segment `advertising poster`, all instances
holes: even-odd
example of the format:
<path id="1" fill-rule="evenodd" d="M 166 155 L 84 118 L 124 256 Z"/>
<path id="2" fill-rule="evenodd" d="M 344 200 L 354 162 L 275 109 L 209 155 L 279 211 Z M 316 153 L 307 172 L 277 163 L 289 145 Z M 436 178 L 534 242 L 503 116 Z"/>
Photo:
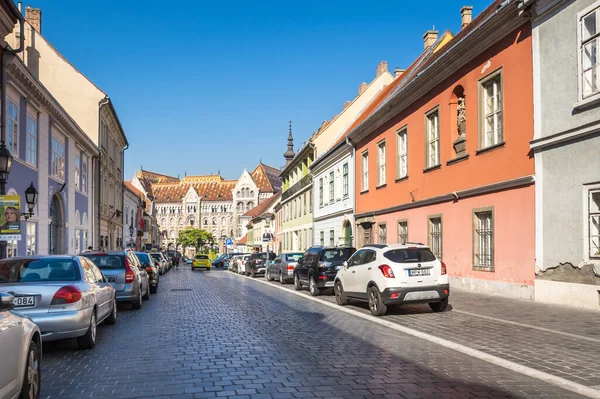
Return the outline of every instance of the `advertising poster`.
<path id="1" fill-rule="evenodd" d="M 0 196 L 0 239 L 8 241 L 15 240 L 21 240 L 20 196 L 16 195 L 7 195 L 3 196 Z"/>

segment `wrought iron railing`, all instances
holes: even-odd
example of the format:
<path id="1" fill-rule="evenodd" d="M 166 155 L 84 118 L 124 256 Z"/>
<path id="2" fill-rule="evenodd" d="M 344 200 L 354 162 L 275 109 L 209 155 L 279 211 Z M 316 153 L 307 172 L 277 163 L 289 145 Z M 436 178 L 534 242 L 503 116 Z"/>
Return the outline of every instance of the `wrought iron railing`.
<path id="1" fill-rule="evenodd" d="M 282 193 L 282 201 L 284 201 L 289 198 L 291 197 L 309 185 L 312 184 L 312 174 L 308 174 L 302 178 L 292 186 Z"/>

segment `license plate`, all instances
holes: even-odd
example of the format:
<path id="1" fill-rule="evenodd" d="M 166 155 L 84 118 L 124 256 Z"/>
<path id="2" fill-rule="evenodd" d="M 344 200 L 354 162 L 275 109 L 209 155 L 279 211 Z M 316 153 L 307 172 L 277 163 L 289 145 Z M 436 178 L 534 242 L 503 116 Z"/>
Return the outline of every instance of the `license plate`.
<path id="1" fill-rule="evenodd" d="M 409 277 L 410 276 L 429 276 L 430 274 L 430 269 L 411 269 L 413 270 L 408 270 Z"/>
<path id="2" fill-rule="evenodd" d="M 20 297 L 14 297 L 13 302 L 16 308 L 17 307 L 35 306 L 35 297 L 33 296 L 24 296 Z"/>
<path id="3" fill-rule="evenodd" d="M 116 278 L 115 276 L 111 276 L 107 278 L 107 281 L 110 283 L 114 283 L 116 282 Z"/>

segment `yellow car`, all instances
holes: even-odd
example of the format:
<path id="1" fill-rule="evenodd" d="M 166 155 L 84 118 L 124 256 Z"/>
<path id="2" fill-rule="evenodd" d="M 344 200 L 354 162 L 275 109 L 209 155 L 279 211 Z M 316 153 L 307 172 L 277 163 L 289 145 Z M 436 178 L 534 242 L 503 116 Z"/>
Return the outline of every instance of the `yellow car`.
<path id="1" fill-rule="evenodd" d="M 196 255 L 192 263 L 192 270 L 199 269 L 201 269 L 210 270 L 211 266 L 210 260 L 208 255 L 204 255 L 200 254 Z"/>

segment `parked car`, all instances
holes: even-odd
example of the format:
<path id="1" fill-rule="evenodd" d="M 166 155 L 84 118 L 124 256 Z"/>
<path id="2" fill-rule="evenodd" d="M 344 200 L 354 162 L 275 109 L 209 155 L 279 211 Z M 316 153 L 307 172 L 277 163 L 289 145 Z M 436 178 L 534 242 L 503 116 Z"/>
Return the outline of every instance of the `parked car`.
<path id="1" fill-rule="evenodd" d="M 29 318 L 40 327 L 42 340 L 46 341 L 77 338 L 79 347 L 85 349 L 94 348 L 96 341 L 97 325 L 104 321 L 113 325 L 117 320 L 117 312 L 115 290 L 107 281 L 98 267 L 88 259 L 82 256 L 31 256 L 0 259 L 0 291 L 9 292 L 14 296 L 15 311 Z"/>
<path id="2" fill-rule="evenodd" d="M 131 303 L 134 309 L 141 309 L 144 300 L 150 299 L 149 276 L 142 266 L 139 260 L 133 251 L 118 251 L 116 252 L 86 252 L 82 254 L 100 268 L 110 284 L 116 289 L 116 302 L 126 302 Z"/>
<path id="3" fill-rule="evenodd" d="M 384 315 L 389 305 L 401 305 L 407 303 L 428 303 L 431 309 L 436 312 L 444 311 L 448 307 L 449 289 L 449 281 L 445 264 L 436 257 L 427 245 L 407 243 L 409 244 L 369 245 L 362 248 L 351 257 L 338 272 L 335 279 L 335 290 L 336 302 L 340 305 L 346 305 L 349 299 L 367 301 L 372 314 L 376 316 Z"/>
<path id="4" fill-rule="evenodd" d="M 238 267 L 238 263 L 241 259 L 241 255 L 236 255 L 232 257 L 232 258 L 229 262 L 228 266 L 228 270 L 233 272 L 237 272 Z"/>
<path id="5" fill-rule="evenodd" d="M 270 262 L 275 260 L 276 255 L 272 252 L 268 252 L 268 260 L 267 257 L 267 252 L 255 252 L 254 254 L 253 252 L 245 263 L 245 275 L 248 276 L 254 277 L 265 274 L 267 266 Z"/>
<path id="6" fill-rule="evenodd" d="M 249 260 L 251 255 L 249 254 L 245 254 L 241 256 L 237 263 L 237 272 L 240 274 L 246 274 L 246 267 L 247 263 Z"/>
<path id="7" fill-rule="evenodd" d="M 333 288 L 335 276 L 340 266 L 353 255 L 356 249 L 350 246 L 334 247 L 311 246 L 298 261 L 294 271 L 294 289 L 301 290 L 304 285 L 308 285 L 311 296 L 316 296 L 320 294 L 323 289 Z"/>
<path id="8" fill-rule="evenodd" d="M 193 262 L 193 259 L 191 258 L 186 258 L 185 263 L 187 265 L 189 264 L 190 266 Z"/>
<path id="9" fill-rule="evenodd" d="M 266 271 L 265 278 L 270 281 L 277 279 L 282 285 L 289 281 L 294 279 L 294 269 L 299 259 L 302 255 L 302 253 L 283 253 L 278 255 L 276 259 L 268 266 Z"/>
<path id="10" fill-rule="evenodd" d="M 162 253 L 158 252 L 150 252 L 149 255 L 153 257 L 156 263 L 160 264 L 160 274 L 164 274 L 169 270 L 169 266 L 168 265 L 167 260 Z"/>
<path id="11" fill-rule="evenodd" d="M 40 376 L 42 345 L 40 328 L 28 318 L 13 311 L 15 307 L 15 298 L 8 293 L 0 292 L 0 350 L 0 356 L 3 360 L 0 364 L 0 398 L 19 398 L 38 399 L 40 394 Z"/>
<path id="12" fill-rule="evenodd" d="M 192 271 L 198 269 L 203 269 L 209 271 L 211 268 L 211 264 L 210 259 L 208 255 L 200 254 L 196 254 L 191 267 Z"/>
<path id="13" fill-rule="evenodd" d="M 157 293 L 160 278 L 159 267 L 154 260 L 154 258 L 147 253 L 143 252 L 135 252 L 135 254 L 148 275 L 150 290 L 151 293 Z"/>
<path id="14" fill-rule="evenodd" d="M 224 259 L 226 256 L 227 255 L 223 254 L 219 256 L 212 261 L 211 266 L 216 268 L 221 267 L 224 265 Z"/>

